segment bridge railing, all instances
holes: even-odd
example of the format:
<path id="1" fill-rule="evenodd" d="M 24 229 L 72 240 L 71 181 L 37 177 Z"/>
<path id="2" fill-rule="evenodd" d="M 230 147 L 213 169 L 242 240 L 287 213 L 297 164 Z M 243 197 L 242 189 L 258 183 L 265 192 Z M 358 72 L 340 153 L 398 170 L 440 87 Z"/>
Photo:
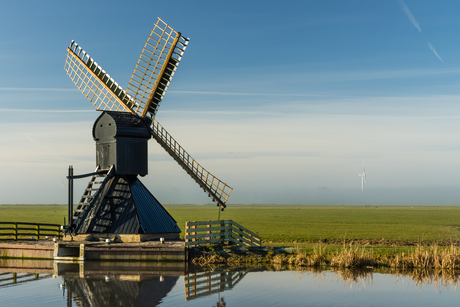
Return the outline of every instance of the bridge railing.
<path id="1" fill-rule="evenodd" d="M 61 229 L 61 225 L 55 224 L 37 223 L 15 222 L 0 222 L 0 240 L 31 240 L 32 238 L 37 240 L 44 239 L 46 236 L 51 237 L 62 238 L 63 232 Z"/>
<path id="2" fill-rule="evenodd" d="M 186 223 L 185 238 L 185 247 L 207 244 L 237 244 L 241 246 L 246 246 L 253 247 L 262 246 L 262 238 L 258 235 L 239 224 L 231 220 L 223 220 L 219 221 L 191 221 Z"/>

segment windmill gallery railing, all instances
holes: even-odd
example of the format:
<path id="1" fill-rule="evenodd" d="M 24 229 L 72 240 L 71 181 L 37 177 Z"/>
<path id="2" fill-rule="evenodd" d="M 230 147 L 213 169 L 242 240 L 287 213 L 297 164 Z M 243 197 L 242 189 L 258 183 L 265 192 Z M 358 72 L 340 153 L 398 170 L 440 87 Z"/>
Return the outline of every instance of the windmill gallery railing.
<path id="1" fill-rule="evenodd" d="M 62 238 L 62 232 L 61 225 L 55 224 L 36 223 L 14 222 L 0 222 L 0 240 L 31 240 L 31 238 L 39 240 L 41 236 L 43 240 L 46 236 L 51 237 Z"/>
<path id="2" fill-rule="evenodd" d="M 262 239 L 260 236 L 237 223 L 231 220 L 224 220 L 220 221 L 192 221 L 186 223 L 185 238 L 185 247 L 207 244 L 225 244 L 223 243 L 236 244 L 242 246 L 255 247 L 262 246 Z"/>

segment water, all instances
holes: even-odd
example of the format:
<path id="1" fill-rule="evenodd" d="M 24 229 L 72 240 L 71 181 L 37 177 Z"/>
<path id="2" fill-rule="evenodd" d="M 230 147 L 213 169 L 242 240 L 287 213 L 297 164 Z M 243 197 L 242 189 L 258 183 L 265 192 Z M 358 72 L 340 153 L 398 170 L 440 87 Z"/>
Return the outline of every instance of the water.
<path id="1" fill-rule="evenodd" d="M 92 274 L 74 268 L 58 274 L 35 274 L 0 272 L 0 306 L 112 306 L 270 306 L 451 306 L 460 302 L 460 290 L 457 286 L 460 279 L 456 276 L 437 274 L 426 272 L 408 272 L 396 274 L 389 274 L 370 272 L 334 271 L 269 271 L 260 269 L 203 271 L 187 275 L 178 273 L 177 270 L 161 268 L 155 272 L 151 270 L 143 272 L 136 266 L 132 271 L 126 268 L 118 269 L 118 273 L 114 274 L 113 266 L 110 270 L 102 266 Z"/>

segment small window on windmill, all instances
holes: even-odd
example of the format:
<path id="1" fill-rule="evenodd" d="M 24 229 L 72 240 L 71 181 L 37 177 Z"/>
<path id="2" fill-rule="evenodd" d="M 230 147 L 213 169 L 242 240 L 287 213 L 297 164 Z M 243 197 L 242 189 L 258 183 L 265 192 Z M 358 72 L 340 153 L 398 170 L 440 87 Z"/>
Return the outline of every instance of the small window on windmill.
<path id="1" fill-rule="evenodd" d="M 96 142 L 96 164 L 103 170 L 108 170 L 113 164 L 117 174 L 130 175 L 138 175 L 145 176 L 148 172 L 148 150 L 147 143 L 151 136 L 148 124 L 142 119 L 135 115 L 127 112 L 122 112 L 104 111 L 95 122 L 93 128 L 93 137 Z"/>

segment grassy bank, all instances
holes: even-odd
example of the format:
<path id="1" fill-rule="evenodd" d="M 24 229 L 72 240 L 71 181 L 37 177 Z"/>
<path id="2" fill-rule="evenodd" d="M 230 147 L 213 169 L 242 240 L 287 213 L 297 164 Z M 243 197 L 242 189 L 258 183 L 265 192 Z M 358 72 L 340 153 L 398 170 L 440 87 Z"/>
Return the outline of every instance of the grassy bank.
<path id="1" fill-rule="evenodd" d="M 270 249 L 266 248 L 246 248 L 217 246 L 208 246 L 195 248 L 190 252 L 192 264 L 203 266 L 215 265 L 234 266 L 252 266 L 256 265 L 275 266 L 290 266 L 298 269 L 303 267 L 324 268 L 358 269 L 381 268 L 408 269 L 453 270 L 460 270 L 460 248 L 452 244 L 450 247 L 428 246 L 407 247 L 390 249 L 380 249 L 372 247 L 355 246 L 351 244 L 340 248 L 317 244 L 316 248 L 311 251 L 300 248 L 293 249 L 277 248 Z"/>
<path id="2" fill-rule="evenodd" d="M 323 206 L 291 206 L 229 205 L 226 211 L 220 214 L 220 219 L 231 219 L 262 236 L 264 243 L 271 246 L 299 246 L 310 250 L 314 249 L 317 242 L 327 243 L 330 248 L 342 246 L 343 242 L 358 244 L 362 246 L 371 245 L 384 245 L 388 246 L 401 245 L 448 245 L 452 242 L 460 242 L 460 207 L 403 207 L 385 206 L 371 207 L 347 206 L 343 207 Z M 62 224 L 68 207 L 60 205 L 1 205 L 0 210 L 0 221 L 11 221 L 53 223 Z M 218 210 L 216 206 L 210 205 L 167 205 L 163 205 L 176 220 L 181 229 L 185 230 L 185 221 L 204 220 L 218 220 Z"/>

